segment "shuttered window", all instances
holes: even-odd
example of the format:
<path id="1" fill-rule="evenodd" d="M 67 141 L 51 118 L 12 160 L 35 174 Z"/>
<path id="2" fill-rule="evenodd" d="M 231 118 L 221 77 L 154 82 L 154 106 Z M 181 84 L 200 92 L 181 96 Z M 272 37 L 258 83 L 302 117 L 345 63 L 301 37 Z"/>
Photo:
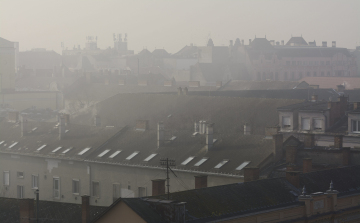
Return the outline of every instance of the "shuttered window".
<path id="1" fill-rule="evenodd" d="M 9 171 L 4 171 L 3 174 L 3 181 L 5 186 L 8 186 L 9 184 L 9 182 L 10 178 L 9 180 L 10 176 Z"/>
<path id="2" fill-rule="evenodd" d="M 286 116 L 284 116 L 282 117 L 283 127 L 290 127 L 291 126 L 290 122 L 291 124 L 290 119 L 290 117 Z"/>
<path id="3" fill-rule="evenodd" d="M 302 130 L 310 130 L 310 118 L 302 118 L 301 121 L 301 126 Z"/>
<path id="4" fill-rule="evenodd" d="M 314 124 L 314 129 L 317 130 L 321 130 L 322 128 L 322 119 L 314 119 L 314 121 L 313 119 L 314 123 L 313 126 Z"/>

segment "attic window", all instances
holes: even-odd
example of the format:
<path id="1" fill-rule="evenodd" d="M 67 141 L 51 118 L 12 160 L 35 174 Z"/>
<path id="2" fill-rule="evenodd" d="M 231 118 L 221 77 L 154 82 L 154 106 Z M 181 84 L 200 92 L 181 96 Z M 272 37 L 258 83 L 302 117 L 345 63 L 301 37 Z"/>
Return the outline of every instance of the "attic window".
<path id="1" fill-rule="evenodd" d="M 108 148 L 107 150 L 105 150 L 101 153 L 97 156 L 99 157 L 102 157 L 110 151 Z"/>
<path id="2" fill-rule="evenodd" d="M 65 133 L 69 132 L 69 130 L 65 130 Z"/>
<path id="3" fill-rule="evenodd" d="M 1 141 L 0 144 L 1 145 L 6 141 Z"/>
<path id="4" fill-rule="evenodd" d="M 78 153 L 78 155 L 82 155 L 87 152 L 87 151 L 91 149 L 92 148 L 88 147 L 82 150 L 82 151 Z"/>
<path id="5" fill-rule="evenodd" d="M 190 161 L 194 159 L 194 156 L 192 156 L 186 159 L 186 160 L 181 163 L 181 165 L 187 165 Z"/>
<path id="6" fill-rule="evenodd" d="M 170 141 L 174 141 L 177 137 L 176 136 L 172 136 L 170 139 Z"/>
<path id="7" fill-rule="evenodd" d="M 8 147 L 10 149 L 19 143 L 17 142 L 15 142 Z"/>
<path id="8" fill-rule="evenodd" d="M 62 152 L 62 154 L 65 154 L 73 148 L 71 147 L 67 149 Z"/>
<path id="9" fill-rule="evenodd" d="M 206 161 L 207 161 L 207 159 L 209 158 L 205 157 L 203 158 L 194 165 L 194 166 L 198 166 L 197 167 L 201 165 Z"/>
<path id="10" fill-rule="evenodd" d="M 45 145 L 47 144 L 43 145 L 36 150 L 39 151 L 40 151 L 48 145 Z"/>
<path id="11" fill-rule="evenodd" d="M 220 168 L 228 162 L 229 160 L 226 159 L 222 161 L 213 168 L 219 169 Z"/>
<path id="12" fill-rule="evenodd" d="M 139 153 L 139 151 L 135 151 L 135 152 L 131 154 L 131 155 L 126 158 L 126 160 L 130 160 L 134 157 Z"/>
<path id="13" fill-rule="evenodd" d="M 194 136 L 195 136 L 199 134 L 198 132 L 195 132 L 191 135 Z"/>
<path id="14" fill-rule="evenodd" d="M 113 154 L 109 156 L 109 158 L 113 158 L 118 155 L 121 151 L 122 150 L 119 150 L 113 153 Z"/>
<path id="15" fill-rule="evenodd" d="M 33 132 L 37 130 L 37 127 L 36 127 L 31 130 Z"/>
<path id="16" fill-rule="evenodd" d="M 58 147 L 51 152 L 54 153 L 61 149 L 63 147 Z"/>
<path id="17" fill-rule="evenodd" d="M 241 170 L 248 165 L 251 161 L 246 161 L 244 162 L 239 166 L 235 169 L 240 171 Z"/>
<path id="18" fill-rule="evenodd" d="M 152 154 L 145 159 L 143 160 L 146 162 L 148 162 L 149 161 L 157 155 L 158 154 L 154 153 Z"/>
<path id="19" fill-rule="evenodd" d="M 282 122 L 283 126 L 284 127 L 290 127 L 291 126 L 290 123 L 290 117 L 288 116 L 283 116 L 282 119 L 283 124 Z"/>

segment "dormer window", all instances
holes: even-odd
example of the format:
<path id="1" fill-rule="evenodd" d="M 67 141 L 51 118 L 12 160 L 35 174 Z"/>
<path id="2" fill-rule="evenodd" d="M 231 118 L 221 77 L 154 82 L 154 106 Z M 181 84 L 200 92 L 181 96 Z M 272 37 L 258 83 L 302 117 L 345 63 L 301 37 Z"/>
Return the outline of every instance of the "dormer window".
<path id="1" fill-rule="evenodd" d="M 314 119 L 313 121 L 313 125 L 315 130 L 322 130 L 323 129 L 322 126 L 322 119 Z"/>
<path id="2" fill-rule="evenodd" d="M 360 120 L 351 120 L 352 130 L 352 132 L 360 133 Z"/>
<path id="3" fill-rule="evenodd" d="M 292 127 L 291 126 L 290 117 L 288 116 L 283 116 L 282 119 L 282 124 L 284 128 Z"/>
<path id="4" fill-rule="evenodd" d="M 301 129 L 304 130 L 310 130 L 310 118 L 301 118 Z"/>

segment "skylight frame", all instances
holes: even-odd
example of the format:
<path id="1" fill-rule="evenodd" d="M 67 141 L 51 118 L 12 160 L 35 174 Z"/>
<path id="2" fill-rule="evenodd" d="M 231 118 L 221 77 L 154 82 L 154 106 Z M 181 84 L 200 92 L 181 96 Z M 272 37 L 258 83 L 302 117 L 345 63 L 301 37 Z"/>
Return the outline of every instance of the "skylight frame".
<path id="1" fill-rule="evenodd" d="M 10 149 L 14 147 L 14 146 L 18 144 L 18 142 L 15 142 L 8 147 Z"/>
<path id="2" fill-rule="evenodd" d="M 191 156 L 189 157 L 180 164 L 182 165 L 186 165 L 190 162 L 195 158 L 195 156 Z"/>
<path id="3" fill-rule="evenodd" d="M 1 145 L 6 141 L 1 141 L 0 144 Z"/>
<path id="4" fill-rule="evenodd" d="M 148 157 L 143 160 L 146 162 L 147 162 L 154 158 L 157 154 L 158 153 L 152 153 L 152 154 L 148 156 Z"/>
<path id="5" fill-rule="evenodd" d="M 58 151 L 63 147 L 60 146 L 58 147 L 51 152 L 54 153 Z"/>
<path id="6" fill-rule="evenodd" d="M 244 161 L 243 163 L 238 166 L 235 170 L 239 171 L 246 167 L 247 165 L 251 163 L 251 161 Z"/>
<path id="7" fill-rule="evenodd" d="M 105 150 L 98 155 L 97 157 L 101 158 L 102 157 L 108 153 L 109 151 L 110 153 L 110 149 L 107 149 Z"/>
<path id="8" fill-rule="evenodd" d="M 199 167 L 200 166 L 209 159 L 208 157 L 204 157 L 196 163 L 195 162 L 194 166 Z"/>
<path id="9" fill-rule="evenodd" d="M 118 155 L 118 154 L 122 152 L 122 150 L 118 150 L 116 151 L 109 156 L 110 159 L 112 159 Z"/>
<path id="10" fill-rule="evenodd" d="M 126 160 L 130 160 L 136 156 L 138 153 L 139 155 L 139 151 L 136 151 L 134 152 L 126 158 Z"/>
<path id="11" fill-rule="evenodd" d="M 79 152 L 78 155 L 80 155 L 80 156 L 84 154 L 92 148 L 90 147 L 86 147 L 86 148 Z"/>
<path id="12" fill-rule="evenodd" d="M 228 163 L 229 160 L 227 159 L 225 159 L 223 160 L 214 167 L 215 169 L 219 169 L 227 163 Z"/>
<path id="13" fill-rule="evenodd" d="M 62 152 L 61 154 L 65 154 L 74 148 L 72 147 L 71 147 L 67 149 Z"/>
<path id="14" fill-rule="evenodd" d="M 47 144 L 45 144 L 41 146 L 35 151 L 40 151 L 47 146 Z"/>

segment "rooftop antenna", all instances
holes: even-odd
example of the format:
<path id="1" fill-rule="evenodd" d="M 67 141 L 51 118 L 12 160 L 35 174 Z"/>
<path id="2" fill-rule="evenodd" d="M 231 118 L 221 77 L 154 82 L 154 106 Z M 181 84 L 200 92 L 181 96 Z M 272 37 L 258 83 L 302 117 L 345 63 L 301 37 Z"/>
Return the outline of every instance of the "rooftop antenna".
<path id="1" fill-rule="evenodd" d="M 170 200 L 169 194 L 170 196 L 169 187 L 170 189 L 170 184 L 169 179 L 170 181 L 169 174 L 169 170 L 177 177 L 175 173 L 171 170 L 170 166 L 176 166 L 175 161 L 176 160 L 166 158 L 162 158 L 161 160 L 160 158 L 160 165 L 162 166 L 166 166 L 167 178 L 166 177 L 167 183 L 167 199 Z"/>

